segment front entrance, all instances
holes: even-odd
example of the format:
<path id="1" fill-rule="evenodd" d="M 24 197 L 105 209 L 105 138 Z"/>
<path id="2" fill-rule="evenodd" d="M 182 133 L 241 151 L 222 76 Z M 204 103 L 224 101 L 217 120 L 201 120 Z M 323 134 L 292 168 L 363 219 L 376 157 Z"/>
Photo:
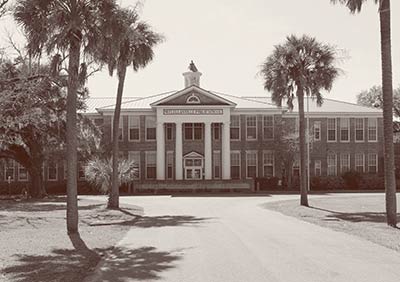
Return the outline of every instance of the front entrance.
<path id="1" fill-rule="evenodd" d="M 186 180 L 202 180 L 203 178 L 203 156 L 195 152 L 192 152 L 184 156 L 184 175 Z"/>

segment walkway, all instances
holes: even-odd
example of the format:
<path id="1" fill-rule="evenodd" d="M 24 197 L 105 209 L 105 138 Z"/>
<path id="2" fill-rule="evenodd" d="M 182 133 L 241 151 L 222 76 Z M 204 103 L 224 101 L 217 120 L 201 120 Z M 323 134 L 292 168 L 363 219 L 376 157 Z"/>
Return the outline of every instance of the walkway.
<path id="1" fill-rule="evenodd" d="M 144 216 L 130 230 L 111 255 L 88 281 L 107 281 L 111 282 L 134 281 L 208 282 L 276 282 L 328 282 L 332 281 L 355 282 L 400 282 L 400 254 L 394 251 L 352 236 L 316 226 L 263 208 L 262 204 L 270 201 L 298 197 L 291 195 L 278 195 L 270 197 L 198 197 L 194 196 L 182 197 L 156 196 L 129 197 L 121 198 L 122 202 L 144 207 Z"/>

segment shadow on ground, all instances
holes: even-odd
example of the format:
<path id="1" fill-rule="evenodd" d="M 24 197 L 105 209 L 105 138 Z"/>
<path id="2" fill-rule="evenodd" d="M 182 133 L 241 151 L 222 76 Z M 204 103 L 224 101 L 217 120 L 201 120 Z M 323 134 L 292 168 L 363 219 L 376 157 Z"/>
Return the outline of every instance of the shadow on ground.
<path id="1" fill-rule="evenodd" d="M 18 264 L 1 270 L 13 281 L 26 282 L 36 282 L 80 281 L 94 270 L 101 258 L 106 255 L 108 256 L 107 263 L 107 269 L 103 272 L 105 278 L 100 281 L 111 281 L 116 282 L 123 281 L 127 278 L 142 280 L 159 279 L 161 272 L 174 267 L 174 262 L 180 259 L 180 255 L 162 251 L 158 251 L 155 247 L 148 246 L 135 249 L 129 249 L 118 247 L 103 249 L 89 249 L 78 234 L 69 236 L 74 249 L 54 249 L 50 255 L 26 255 L 22 254 L 16 255 L 18 258 Z"/>
<path id="2" fill-rule="evenodd" d="M 386 222 L 386 213 L 382 212 L 340 212 L 326 209 L 313 206 L 310 206 L 309 208 L 321 211 L 331 213 L 325 216 L 325 220 L 330 221 L 335 221 L 342 220 L 352 222 L 367 222 L 382 223 Z M 400 221 L 400 214 L 398 214 L 398 221 Z"/>
<path id="3" fill-rule="evenodd" d="M 131 226 L 139 228 L 148 228 L 163 227 L 186 226 L 193 226 L 197 225 L 201 223 L 204 223 L 214 218 L 203 218 L 186 215 L 167 215 L 163 216 L 138 216 L 132 220 L 125 221 L 119 222 L 104 222 L 89 224 L 92 226 L 117 225 Z"/>

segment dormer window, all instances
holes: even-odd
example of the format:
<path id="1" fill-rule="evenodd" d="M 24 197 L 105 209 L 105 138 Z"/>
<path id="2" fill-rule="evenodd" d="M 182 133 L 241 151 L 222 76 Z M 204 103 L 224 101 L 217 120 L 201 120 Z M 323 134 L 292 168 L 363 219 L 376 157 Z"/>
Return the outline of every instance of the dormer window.
<path id="1" fill-rule="evenodd" d="M 187 98 L 186 103 L 189 104 L 200 104 L 200 100 L 199 97 L 194 94 L 192 94 Z"/>

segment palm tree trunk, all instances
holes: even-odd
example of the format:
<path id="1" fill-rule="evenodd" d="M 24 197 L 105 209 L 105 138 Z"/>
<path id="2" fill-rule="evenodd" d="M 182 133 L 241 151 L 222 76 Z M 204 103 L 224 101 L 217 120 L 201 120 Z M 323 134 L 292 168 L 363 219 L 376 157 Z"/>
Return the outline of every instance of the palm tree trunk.
<path id="1" fill-rule="evenodd" d="M 393 135 L 393 97 L 392 74 L 391 49 L 391 33 L 390 0 L 382 0 L 380 3 L 380 26 L 381 40 L 382 72 L 383 107 L 384 139 L 384 158 L 386 202 L 386 206 L 387 224 L 391 226 L 396 226 L 397 222 L 396 184 L 394 158 Z"/>
<path id="2" fill-rule="evenodd" d="M 299 128 L 300 162 L 300 204 L 303 206 L 308 206 L 307 188 L 306 169 L 306 154 L 305 125 L 304 102 L 304 93 L 300 86 L 297 91 L 297 95 L 299 110 Z"/>
<path id="3" fill-rule="evenodd" d="M 119 124 L 121 108 L 122 98 L 123 92 L 126 73 L 126 66 L 122 66 L 119 72 L 118 76 L 118 80 L 117 99 L 114 113 L 113 128 L 113 132 L 112 155 L 113 153 L 112 162 L 112 185 L 109 197 L 108 208 L 115 209 L 119 208 L 119 187 L 118 170 L 119 148 Z"/>
<path id="4" fill-rule="evenodd" d="M 78 233 L 78 215 L 77 192 L 77 148 L 78 144 L 77 139 L 77 113 L 76 109 L 77 105 L 78 75 L 79 71 L 80 51 L 80 41 L 73 37 L 70 41 L 68 79 L 67 107 L 66 136 L 67 182 L 67 228 L 68 234 Z"/>

